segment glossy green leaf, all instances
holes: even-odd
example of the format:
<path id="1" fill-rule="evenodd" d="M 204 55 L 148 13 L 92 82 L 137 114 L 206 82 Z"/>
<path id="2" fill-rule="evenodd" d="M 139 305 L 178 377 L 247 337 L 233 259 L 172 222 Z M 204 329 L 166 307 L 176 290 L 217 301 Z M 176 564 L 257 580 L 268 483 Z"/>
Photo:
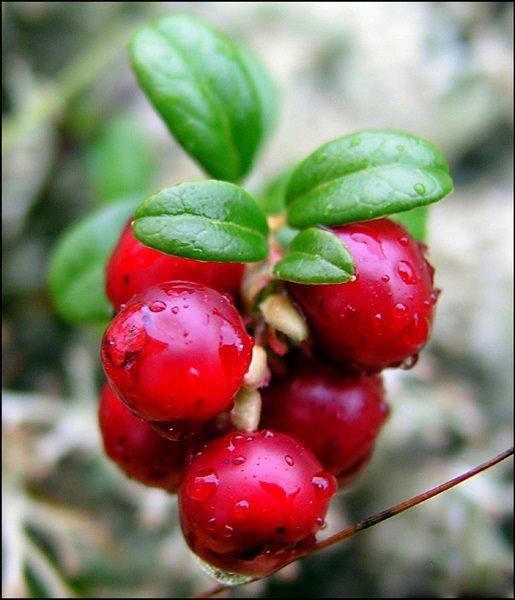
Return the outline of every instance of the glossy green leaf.
<path id="1" fill-rule="evenodd" d="M 409 210 L 438 201 L 453 190 L 453 185 L 446 160 L 438 149 L 431 143 L 415 136 L 393 131 L 372 130 L 359 132 L 332 141 L 322 146 L 302 162 L 293 173 L 286 194 L 288 224 L 301 228 L 318 224 L 333 225 L 372 219 Z"/>
<path id="2" fill-rule="evenodd" d="M 110 202 L 131 196 L 144 197 L 150 190 L 155 171 L 156 162 L 151 153 L 147 138 L 133 116 L 128 114 L 121 114 L 108 123 L 99 136 L 86 151 L 86 164 L 95 196 L 99 202 Z"/>
<path id="3" fill-rule="evenodd" d="M 323 229 L 315 228 L 309 228 L 300 232 L 291 243 L 289 253 L 281 260 L 277 262 L 274 268 L 274 275 L 280 279 L 305 284 L 319 284 L 340 283 L 352 280 L 354 273 L 353 259 L 347 248 L 339 238 L 331 232 Z"/>
<path id="4" fill-rule="evenodd" d="M 48 275 L 49 290 L 57 311 L 62 318 L 70 322 L 94 322 L 111 318 L 111 306 L 105 294 L 105 265 L 117 241 L 122 230 L 137 204 L 136 200 L 131 199 L 106 206 L 101 208 L 74 224 L 62 234 L 54 248 L 50 261 Z"/>
<path id="5" fill-rule="evenodd" d="M 268 226 L 264 212 L 251 195 L 237 185 L 222 181 L 209 180 L 181 183 L 163 190 L 145 199 L 136 209 L 133 230 L 135 236 L 146 245 L 166 253 L 198 260 L 225 262 L 251 262 L 264 259 L 268 253 Z"/>
<path id="6" fill-rule="evenodd" d="M 141 87 L 176 139 L 211 177 L 234 182 L 239 181 L 249 172 L 257 152 L 270 129 L 275 115 L 276 97 L 275 89 L 264 69 L 250 52 L 241 49 L 226 37 L 197 18 L 187 15 L 176 14 L 161 18 L 137 31 L 130 44 L 132 66 Z"/>
<path id="7" fill-rule="evenodd" d="M 429 206 L 424 206 L 408 211 L 396 214 L 390 215 L 391 219 L 402 224 L 411 236 L 418 241 L 425 243 L 427 239 L 427 225 L 429 213 Z"/>

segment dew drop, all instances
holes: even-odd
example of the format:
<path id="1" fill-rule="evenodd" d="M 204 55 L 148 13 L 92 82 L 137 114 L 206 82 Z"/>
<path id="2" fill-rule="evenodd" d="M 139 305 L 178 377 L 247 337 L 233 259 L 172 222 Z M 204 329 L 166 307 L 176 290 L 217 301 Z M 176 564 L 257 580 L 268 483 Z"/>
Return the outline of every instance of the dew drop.
<path id="1" fill-rule="evenodd" d="M 232 460 L 232 464 L 236 466 L 240 465 L 246 462 L 246 461 L 245 457 L 241 456 L 237 456 Z"/>
<path id="2" fill-rule="evenodd" d="M 403 236 L 399 238 L 398 241 L 400 245 L 405 247 L 409 245 L 409 239 L 407 236 Z"/>
<path id="3" fill-rule="evenodd" d="M 410 346 L 415 347 L 420 347 L 427 339 L 429 332 L 429 325 L 426 318 L 418 313 L 417 312 L 404 330 L 402 336 L 403 341 Z"/>
<path id="4" fill-rule="evenodd" d="M 393 308 L 393 317 L 400 320 L 404 320 L 406 319 L 408 315 L 407 308 L 403 303 L 397 303 Z"/>
<path id="5" fill-rule="evenodd" d="M 398 269 L 399 274 L 403 282 L 407 284 L 415 284 L 418 280 L 414 269 L 412 265 L 407 261 L 403 260 L 399 262 Z"/>
<path id="6" fill-rule="evenodd" d="M 171 308 L 171 312 L 174 314 L 178 314 L 179 312 L 179 308 L 178 306 L 174 306 Z"/>
<path id="7" fill-rule="evenodd" d="M 315 521 L 316 525 L 321 529 L 323 529 L 327 527 L 327 525 L 324 519 L 320 517 L 317 517 Z"/>
<path id="8" fill-rule="evenodd" d="M 222 536 L 226 538 L 231 538 L 234 532 L 234 528 L 227 524 L 224 524 L 221 529 Z"/>
<path id="9" fill-rule="evenodd" d="M 152 312 L 156 313 L 161 312 L 166 309 L 166 304 L 162 301 L 153 301 L 149 306 L 149 310 Z"/>
<path id="10" fill-rule="evenodd" d="M 384 274 L 381 278 L 382 281 L 385 282 L 389 282 L 390 280 L 390 278 L 388 274 Z"/>
<path id="11" fill-rule="evenodd" d="M 207 523 L 207 527 L 208 531 L 214 531 L 216 528 L 216 518 L 212 517 L 214 518 L 209 519 Z"/>
<path id="12" fill-rule="evenodd" d="M 200 374 L 198 370 L 199 369 L 193 368 L 195 367 L 190 367 L 188 371 L 188 374 L 194 377 L 198 377 Z"/>
<path id="13" fill-rule="evenodd" d="M 417 353 L 410 356 L 406 359 L 400 364 L 399 368 L 403 370 L 409 370 L 415 366 L 418 361 L 419 357 L 419 353 Z"/>
<path id="14" fill-rule="evenodd" d="M 284 458 L 285 462 L 290 466 L 293 466 L 295 463 L 294 459 L 289 455 L 286 455 Z"/>
<path id="15" fill-rule="evenodd" d="M 220 583 L 227 586 L 235 586 L 244 584 L 252 580 L 254 576 L 238 574 L 222 570 L 204 561 L 193 552 L 193 555 L 197 561 L 202 571 L 209 576 L 213 578 Z"/>
<path id="16" fill-rule="evenodd" d="M 329 473 L 323 471 L 313 476 L 312 481 L 314 488 L 316 496 L 320 501 L 329 499 L 333 496 L 337 489 L 337 485 L 335 477 Z"/>
<path id="17" fill-rule="evenodd" d="M 271 439 L 275 437 L 275 435 L 272 431 L 268 430 L 264 430 L 263 434 L 265 439 Z"/>
<path id="18" fill-rule="evenodd" d="M 416 183 L 414 186 L 414 189 L 418 195 L 424 195 L 426 191 L 426 187 L 421 183 Z"/>
<path id="19" fill-rule="evenodd" d="M 200 501 L 205 501 L 213 497 L 217 490 L 219 482 L 216 472 L 212 469 L 205 469 L 196 473 L 196 475 L 189 481 L 187 488 L 187 496 L 193 500 Z"/>
<path id="20" fill-rule="evenodd" d="M 242 519 L 246 517 L 249 511 L 250 506 L 249 502 L 245 500 L 241 500 L 235 504 L 232 510 L 232 515 L 238 519 Z"/>

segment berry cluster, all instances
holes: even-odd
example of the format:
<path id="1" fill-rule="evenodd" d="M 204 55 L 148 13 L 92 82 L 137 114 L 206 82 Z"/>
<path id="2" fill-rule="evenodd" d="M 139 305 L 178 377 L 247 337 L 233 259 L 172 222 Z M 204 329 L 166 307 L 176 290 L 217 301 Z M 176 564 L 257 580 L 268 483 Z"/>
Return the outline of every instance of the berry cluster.
<path id="1" fill-rule="evenodd" d="M 351 281 L 334 284 L 281 283 L 271 277 L 249 296 L 244 264 L 203 262 L 168 255 L 139 243 L 128 224 L 107 266 L 107 292 L 116 313 L 103 338 L 101 354 L 107 380 L 100 400 L 99 421 L 106 453 L 131 479 L 178 494 L 182 530 L 189 547 L 210 569 L 251 577 L 267 574 L 311 547 L 324 521 L 331 498 L 367 465 L 377 436 L 389 413 L 380 372 L 383 368 L 412 366 L 430 334 L 437 294 L 433 284 L 433 270 L 424 255 L 425 247 L 408 234 L 405 228 L 386 217 L 328 228 L 346 244 L 356 267 Z M 293 341 L 281 326 L 281 310 L 271 319 L 260 309 L 272 295 L 306 324 L 310 334 L 302 341 Z"/>

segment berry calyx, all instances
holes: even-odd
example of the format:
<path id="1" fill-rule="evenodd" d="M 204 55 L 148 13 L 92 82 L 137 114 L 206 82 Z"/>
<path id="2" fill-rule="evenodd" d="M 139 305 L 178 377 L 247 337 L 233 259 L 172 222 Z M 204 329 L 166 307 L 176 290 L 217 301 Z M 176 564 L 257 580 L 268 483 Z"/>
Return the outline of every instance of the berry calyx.
<path id="1" fill-rule="evenodd" d="M 149 423 L 133 414 L 119 399 L 107 382 L 102 389 L 98 411 L 99 426 L 102 437 L 105 453 L 128 477 L 148 486 L 161 488 L 171 493 L 176 493 L 185 464 L 187 454 L 194 442 L 190 439 L 185 442 L 172 442 L 158 435 Z"/>
<path id="2" fill-rule="evenodd" d="M 106 267 L 106 293 L 117 313 L 134 295 L 143 291 L 149 287 L 165 281 L 178 280 L 184 280 L 200 283 L 224 293 L 229 293 L 236 303 L 239 299 L 244 267 L 243 263 L 224 263 L 199 261 L 166 254 L 146 246 L 137 240 L 132 233 L 131 222 L 124 229 Z"/>
<path id="3" fill-rule="evenodd" d="M 263 575 L 287 562 L 314 543 L 316 532 L 323 526 L 329 502 L 338 487 L 334 476 L 326 471 L 312 453 L 290 436 L 267 429 L 253 434 L 233 433 L 208 443 L 194 458 L 185 471 L 178 494 L 181 524 L 184 535 L 191 550 L 205 562 L 228 572 L 254 576 Z"/>
<path id="4" fill-rule="evenodd" d="M 104 334 L 101 353 L 104 370 L 110 383 L 122 401 L 137 415 L 150 421 L 207 421 L 230 407 L 233 398 L 242 384 L 243 378 L 251 362 L 253 341 L 246 331 L 241 318 L 229 297 L 200 284 L 189 282 L 165 282 L 149 288 L 136 296 L 117 314 Z"/>
<path id="5" fill-rule="evenodd" d="M 402 226 L 388 219 L 384 218 L 371 221 L 355 223 L 331 229 L 344 243 L 354 258 L 355 280 L 340 284 L 316 285 L 287 284 L 289 291 L 306 315 L 316 347 L 332 359 L 350 370 L 372 373 L 386 368 L 412 365 L 430 335 L 438 292 L 433 285 L 433 269 L 424 256 L 424 247 L 410 236 Z"/>
<path id="6" fill-rule="evenodd" d="M 359 470 L 358 465 L 370 456 L 377 436 L 390 410 L 384 398 L 384 388 L 381 376 L 345 375 L 333 365 L 312 359 L 299 358 L 289 366 L 286 375 L 274 377 L 270 385 L 261 392 L 263 398 L 261 425 L 290 435 L 312 451 L 325 468 L 343 481 L 348 482 Z"/>

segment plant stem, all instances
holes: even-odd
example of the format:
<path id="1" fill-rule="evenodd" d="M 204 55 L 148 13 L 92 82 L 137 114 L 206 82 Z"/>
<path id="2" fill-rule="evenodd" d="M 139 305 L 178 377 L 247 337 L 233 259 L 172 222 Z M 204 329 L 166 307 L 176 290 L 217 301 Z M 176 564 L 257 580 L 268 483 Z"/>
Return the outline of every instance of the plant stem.
<path id="1" fill-rule="evenodd" d="M 314 547 L 278 568 L 265 576 L 268 577 L 289 564 L 294 561 L 322 550 L 377 524 L 401 513 L 452 488 L 472 477 L 496 465 L 510 456 L 514 454 L 514 448 L 511 447 L 495 457 L 452 479 L 410 499 L 393 506 L 337 533 L 318 543 Z M 192 597 L 197 598 L 207 598 L 216 596 L 233 586 L 226 586 L 221 584 L 204 593 Z M 261 577 L 256 577 L 242 585 L 246 585 L 263 578 Z"/>

